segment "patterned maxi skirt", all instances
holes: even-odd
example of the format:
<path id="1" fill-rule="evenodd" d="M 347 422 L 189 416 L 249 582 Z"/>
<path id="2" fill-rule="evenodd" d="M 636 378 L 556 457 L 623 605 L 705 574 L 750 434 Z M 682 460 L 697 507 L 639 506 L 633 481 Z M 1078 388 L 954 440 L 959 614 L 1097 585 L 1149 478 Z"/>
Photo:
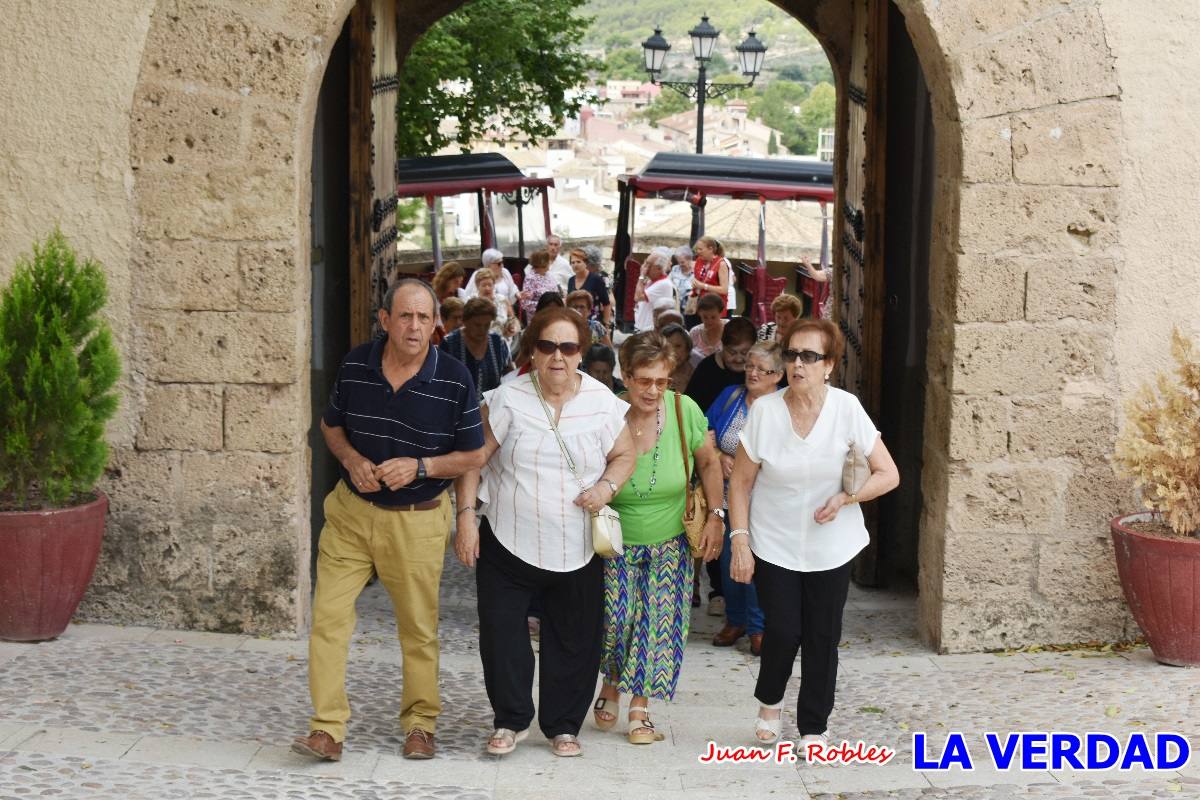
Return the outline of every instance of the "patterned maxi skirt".
<path id="1" fill-rule="evenodd" d="M 689 628 L 693 577 L 693 563 L 685 533 L 657 545 L 626 545 L 623 556 L 605 561 L 604 634 L 601 673 L 606 683 L 616 686 L 621 693 L 671 700 L 676 689 Z"/>

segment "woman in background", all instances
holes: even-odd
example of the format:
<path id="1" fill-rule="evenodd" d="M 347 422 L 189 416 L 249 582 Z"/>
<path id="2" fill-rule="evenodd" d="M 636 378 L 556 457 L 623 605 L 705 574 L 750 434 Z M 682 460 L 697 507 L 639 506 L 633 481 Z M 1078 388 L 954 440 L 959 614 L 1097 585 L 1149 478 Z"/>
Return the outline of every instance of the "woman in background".
<path id="1" fill-rule="evenodd" d="M 457 297 L 465 300 L 465 292 L 462 287 L 466 279 L 464 267 L 455 262 L 447 262 L 434 274 L 431 284 L 440 303 L 450 297 Z"/>
<path id="2" fill-rule="evenodd" d="M 653 253 L 647 257 L 642 274 L 635 289 L 635 302 L 634 324 L 637 333 L 654 330 L 655 312 L 665 309 L 677 309 L 674 293 L 674 286 L 666 275 L 667 257 L 658 253 Z"/>
<path id="3" fill-rule="evenodd" d="M 464 307 L 462 327 L 448 335 L 438 346 L 440 351 L 458 360 L 464 364 L 474 379 L 478 395 L 482 398 L 483 393 L 499 386 L 504 375 L 513 369 L 510 352 L 504 340 L 490 328 L 495 315 L 495 305 L 480 296 L 468 301 Z"/>
<path id="4" fill-rule="evenodd" d="M 693 289 L 699 298 L 712 294 L 719 296 L 722 304 L 722 316 L 726 316 L 733 283 L 732 268 L 725 256 L 723 247 L 714 237 L 702 236 L 694 245 L 695 256 L 694 271 L 692 281 Z"/>
<path id="5" fill-rule="evenodd" d="M 761 342 L 752 345 L 747 358 L 744 385 L 728 386 L 716 399 L 706 414 L 710 428 L 714 433 L 724 480 L 728 481 L 732 473 L 740 433 L 745 424 L 750 409 L 758 399 L 776 391 L 782 368 L 779 344 L 773 341 Z M 753 584 L 735 583 L 730 578 L 730 548 L 727 519 L 725 541 L 720 560 L 722 587 L 725 599 L 725 625 L 713 638 L 714 647 L 730 647 L 744 635 L 748 635 L 752 655 L 760 656 L 763 636 L 763 616 Z"/>

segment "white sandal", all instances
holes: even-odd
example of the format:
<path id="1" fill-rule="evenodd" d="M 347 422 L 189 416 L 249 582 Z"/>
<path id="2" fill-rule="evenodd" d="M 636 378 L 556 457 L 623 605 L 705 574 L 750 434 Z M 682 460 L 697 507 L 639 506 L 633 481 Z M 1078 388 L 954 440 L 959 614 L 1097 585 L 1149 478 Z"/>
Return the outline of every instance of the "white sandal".
<path id="1" fill-rule="evenodd" d="M 665 735 L 657 731 L 649 717 L 648 706 L 629 706 L 629 714 L 639 711 L 646 715 L 641 718 L 628 717 L 627 737 L 631 744 L 650 744 L 656 741 L 661 741 L 665 740 Z"/>
<path id="2" fill-rule="evenodd" d="M 760 716 L 756 716 L 755 727 L 755 738 L 761 744 L 772 744 L 779 739 L 782 727 L 782 700 L 778 703 L 773 705 L 761 705 L 759 714 L 763 709 L 780 711 L 780 715 L 774 719 L 764 719 Z"/>
<path id="3" fill-rule="evenodd" d="M 504 728 L 496 728 L 487 741 L 487 753 L 495 755 L 505 755 L 515 750 L 517 744 L 528 736 L 529 730 L 515 731 Z M 492 744 L 498 739 L 502 744 L 496 745 Z"/>

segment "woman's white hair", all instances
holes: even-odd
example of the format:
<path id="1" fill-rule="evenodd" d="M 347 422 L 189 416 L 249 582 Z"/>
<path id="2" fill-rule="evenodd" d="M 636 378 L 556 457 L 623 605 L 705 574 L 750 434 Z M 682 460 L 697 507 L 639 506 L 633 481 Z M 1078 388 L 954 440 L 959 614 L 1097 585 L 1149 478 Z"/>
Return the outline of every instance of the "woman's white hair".
<path id="1" fill-rule="evenodd" d="M 500 250 L 493 248 L 489 248 L 484 250 L 481 256 L 481 262 L 483 266 L 490 266 L 490 264 L 497 262 L 502 262 L 504 259 L 504 255 Z"/>
<path id="2" fill-rule="evenodd" d="M 647 274 L 651 266 L 657 262 L 665 274 L 670 268 L 670 253 L 669 249 L 665 254 L 659 251 L 656 247 L 647 257 L 643 266 L 643 274 Z"/>

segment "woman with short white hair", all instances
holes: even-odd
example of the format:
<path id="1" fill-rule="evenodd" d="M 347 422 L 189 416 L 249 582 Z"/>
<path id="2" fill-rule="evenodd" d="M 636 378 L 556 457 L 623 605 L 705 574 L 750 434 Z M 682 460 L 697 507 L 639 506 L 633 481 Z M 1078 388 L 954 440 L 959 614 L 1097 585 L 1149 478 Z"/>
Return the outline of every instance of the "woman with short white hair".
<path id="1" fill-rule="evenodd" d="M 495 295 L 504 300 L 512 307 L 517 301 L 519 290 L 509 271 L 503 266 L 504 256 L 500 250 L 493 248 L 487 248 L 481 255 L 481 268 L 489 270 L 495 279 Z M 479 295 L 476 285 L 476 280 L 481 270 L 475 270 L 465 288 L 466 300 Z"/>
<path id="2" fill-rule="evenodd" d="M 654 312 L 664 309 L 677 310 L 674 288 L 667 275 L 668 257 L 658 252 L 652 252 L 647 258 L 643 266 L 643 274 L 639 279 L 635 291 L 635 306 L 634 323 L 637 333 L 654 330 Z"/>

